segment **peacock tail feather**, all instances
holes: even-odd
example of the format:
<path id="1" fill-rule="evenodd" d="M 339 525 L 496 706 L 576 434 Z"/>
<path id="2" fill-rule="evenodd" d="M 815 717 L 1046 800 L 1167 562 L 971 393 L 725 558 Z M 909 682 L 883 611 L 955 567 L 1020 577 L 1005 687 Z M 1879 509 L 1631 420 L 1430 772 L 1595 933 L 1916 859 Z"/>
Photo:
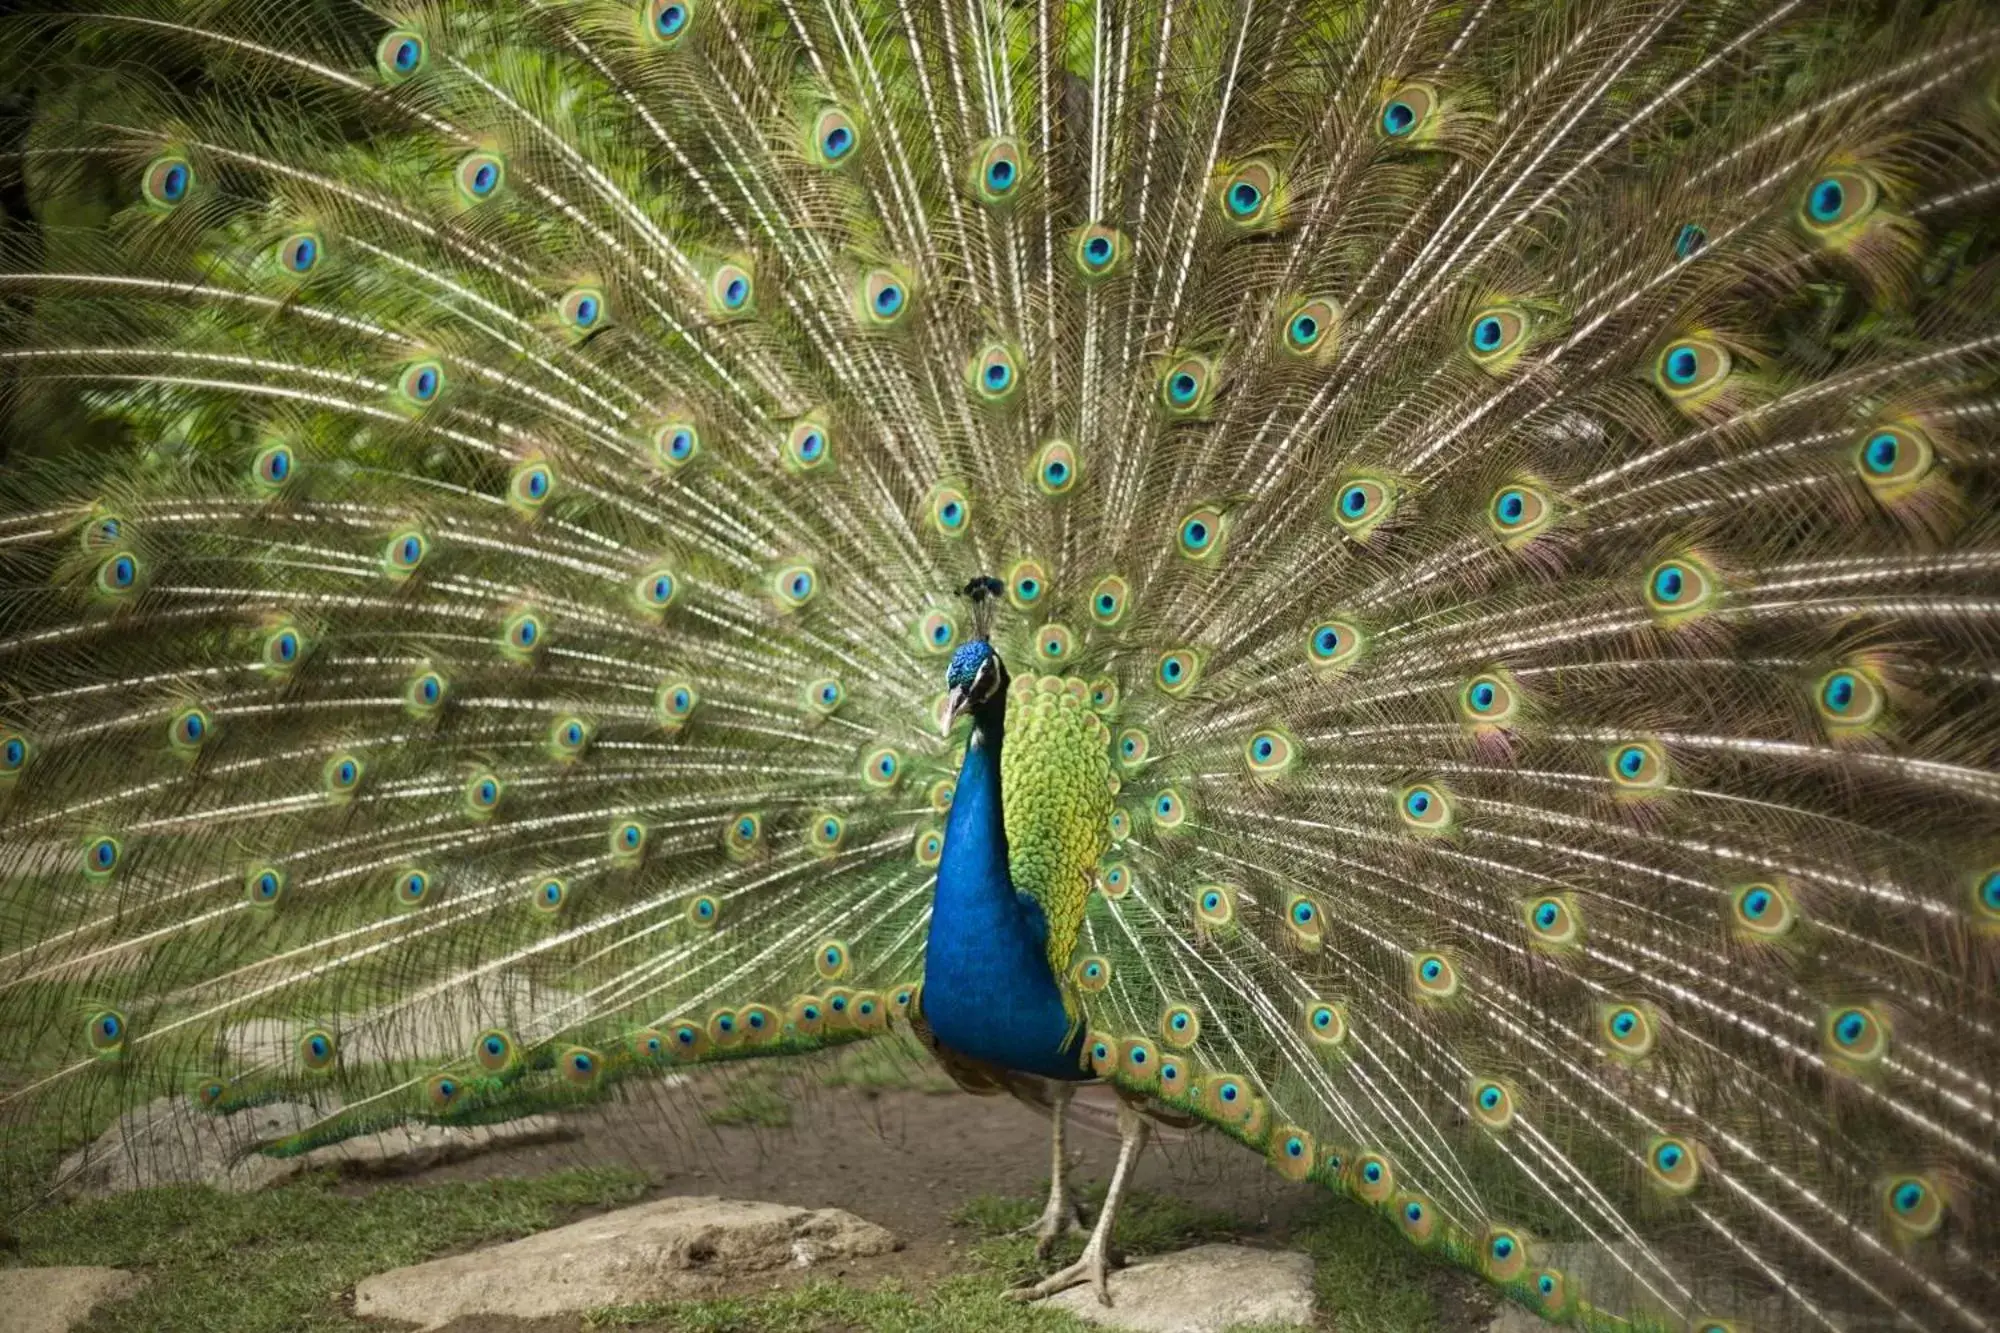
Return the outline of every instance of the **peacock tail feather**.
<path id="1" fill-rule="evenodd" d="M 0 251 L 14 426 L 41 443 L 0 472 L 0 1119 L 85 1136 L 147 1097 L 184 1094 L 218 1110 L 279 1096 L 329 1107 L 285 1152 L 411 1119 L 467 1123 L 601 1099 L 640 1075 L 865 1038 L 915 1006 L 959 743 L 938 738 L 945 662 L 973 625 L 953 590 L 984 573 L 1005 586 L 992 637 L 1024 693 L 1041 677 L 1085 682 L 1019 702 L 1080 733 L 1005 780 L 1023 887 L 1050 909 L 1050 965 L 1082 1007 L 1095 1071 L 1359 1201 L 1548 1316 L 1590 1329 L 1991 1329 L 2000 1323 L 2000 231 L 2000 20 L 1981 4 L 1582 0 L 1531 6 L 1325 0 L 524 0 L 507 4 L 101 0 L 3 26 L 9 84 L 41 107 L 13 169 L 42 223 Z"/>

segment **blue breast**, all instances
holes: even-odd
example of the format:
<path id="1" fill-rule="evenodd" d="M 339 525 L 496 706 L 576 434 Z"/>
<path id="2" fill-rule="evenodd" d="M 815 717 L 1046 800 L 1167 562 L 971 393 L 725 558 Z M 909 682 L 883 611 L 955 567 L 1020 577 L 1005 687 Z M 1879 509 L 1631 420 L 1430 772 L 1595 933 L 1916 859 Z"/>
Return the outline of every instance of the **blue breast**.
<path id="1" fill-rule="evenodd" d="M 1070 1022 L 1045 954 L 1046 921 L 1037 903 L 1016 893 L 1009 878 L 999 772 L 1000 737 L 996 726 L 982 743 L 968 745 L 953 798 L 940 865 L 926 957 L 921 1009 L 937 1040 L 958 1053 L 1010 1069 L 1068 1080 L 1092 1077 L 1079 1063 L 1083 1033 L 1070 1034 Z"/>

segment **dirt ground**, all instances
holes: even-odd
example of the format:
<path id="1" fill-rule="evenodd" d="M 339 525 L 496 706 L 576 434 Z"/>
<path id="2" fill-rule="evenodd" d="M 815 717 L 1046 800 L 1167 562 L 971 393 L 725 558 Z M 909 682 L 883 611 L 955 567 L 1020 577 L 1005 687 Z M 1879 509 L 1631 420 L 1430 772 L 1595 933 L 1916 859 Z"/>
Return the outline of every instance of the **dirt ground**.
<path id="1" fill-rule="evenodd" d="M 867 1288 L 890 1279 L 918 1291 L 963 1268 L 974 1233 L 949 1221 L 954 1210 L 979 1195 L 1038 1196 L 1046 1189 L 1049 1163 L 1048 1121 L 1012 1098 L 896 1089 L 873 1091 L 821 1086 L 810 1073 L 785 1077 L 723 1073 L 641 1091 L 625 1102 L 573 1118 L 574 1138 L 506 1149 L 397 1178 L 418 1183 L 532 1175 L 589 1165 L 637 1168 L 653 1181 L 646 1197 L 705 1195 L 844 1209 L 893 1231 L 903 1244 L 895 1254 L 810 1269 L 806 1274 L 761 1275 L 715 1294 L 745 1294 L 808 1279 L 834 1278 Z M 1286 1181 L 1241 1146 L 1203 1133 L 1161 1130 L 1149 1145 L 1136 1170 L 1136 1188 L 1231 1214 L 1245 1222 L 1243 1243 L 1281 1247 L 1321 1195 L 1315 1186 Z M 1107 1089 L 1084 1089 L 1071 1111 L 1068 1149 L 1075 1183 L 1107 1181 L 1117 1152 L 1114 1100 Z M 766 1079 L 792 1105 L 790 1126 L 710 1124 L 702 1114 L 730 1097 L 730 1078 Z M 1434 1294 L 1443 1330 L 1482 1331 L 1494 1316 L 1491 1296 L 1474 1280 L 1440 1269 Z M 480 1319 L 453 1322 L 449 1333 L 574 1333 L 577 1321 Z"/>

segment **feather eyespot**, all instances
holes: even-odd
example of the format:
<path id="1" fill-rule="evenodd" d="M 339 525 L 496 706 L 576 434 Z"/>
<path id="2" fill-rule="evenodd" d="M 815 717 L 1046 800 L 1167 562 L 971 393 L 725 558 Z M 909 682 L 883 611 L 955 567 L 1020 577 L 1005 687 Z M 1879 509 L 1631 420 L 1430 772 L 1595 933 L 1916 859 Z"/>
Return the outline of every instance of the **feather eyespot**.
<path id="1" fill-rule="evenodd" d="M 499 777 L 490 771 L 475 772 L 467 781 L 462 792 L 464 806 L 467 813 L 476 818 L 484 818 L 497 809 L 501 802 L 504 791 L 504 785 Z"/>
<path id="2" fill-rule="evenodd" d="M 17 778 L 27 767 L 33 757 L 33 746 L 23 733 L 10 729 L 0 728 L 0 789 Z"/>
<path id="3" fill-rule="evenodd" d="M 1206 358 L 1185 354 L 1168 365 L 1159 382 L 1159 401 L 1170 416 L 1183 418 L 1197 415 L 1207 407 L 1212 396 L 1216 374 L 1214 364 Z"/>
<path id="4" fill-rule="evenodd" d="M 1839 668 L 1822 677 L 1813 690 L 1815 707 L 1830 732 L 1838 735 L 1866 728 L 1880 718 L 1885 706 L 1885 694 L 1880 685 L 1866 669 L 1855 666 Z"/>
<path id="5" fill-rule="evenodd" d="M 1268 225 L 1275 221 L 1278 213 L 1277 194 L 1280 188 L 1280 176 L 1275 166 L 1263 159 L 1244 163 L 1226 175 L 1221 183 L 1216 197 L 1223 220 L 1231 226 L 1241 229 L 1252 229 Z"/>
<path id="6" fill-rule="evenodd" d="M 1245 761 L 1253 774 L 1266 779 L 1278 777 L 1289 771 L 1299 759 L 1299 747 L 1285 732 L 1268 728 L 1254 732 L 1245 745 L 1244 753 Z"/>
<path id="7" fill-rule="evenodd" d="M 1697 1150 L 1688 1140 L 1672 1137 L 1659 1137 L 1649 1144 L 1644 1155 L 1646 1168 L 1653 1183 L 1671 1194 L 1682 1195 L 1690 1192 L 1699 1184 L 1700 1170 Z"/>
<path id="8" fill-rule="evenodd" d="M 186 754 L 197 751 L 213 737 L 213 720 L 206 710 L 199 707 L 190 707 L 181 710 L 172 717 L 169 724 L 169 739 L 174 748 Z"/>
<path id="9" fill-rule="evenodd" d="M 997 206 L 1010 202 L 1017 194 L 1027 172 L 1027 161 L 1017 141 L 1009 138 L 987 140 L 974 155 L 968 172 L 972 193 L 988 206 Z"/>
<path id="10" fill-rule="evenodd" d="M 540 653 L 549 631 L 540 614 L 530 607 L 510 613 L 503 623 L 500 642 L 504 653 L 515 661 L 526 661 Z"/>
<path id="11" fill-rule="evenodd" d="M 311 1028 L 299 1037 L 296 1048 L 300 1062 L 308 1071 L 323 1072 L 331 1069 L 337 1059 L 338 1047 L 333 1034 L 324 1028 Z"/>
<path id="12" fill-rule="evenodd" d="M 350 753 L 337 753 L 324 763 L 322 773 L 323 788 L 329 800 L 336 802 L 344 802 L 352 798 L 359 786 L 365 773 L 365 766 L 362 760 Z"/>
<path id="13" fill-rule="evenodd" d="M 318 265 L 323 255 L 323 242 L 317 234 L 309 232 L 300 232 L 286 237 L 279 242 L 276 252 L 280 266 L 287 273 L 297 278 L 310 274 Z"/>
<path id="14" fill-rule="evenodd" d="M 1611 747 L 1606 753 L 1606 764 L 1615 790 L 1622 794 L 1642 794 L 1656 792 L 1664 788 L 1670 779 L 1665 753 L 1651 741 L 1636 740 Z"/>
<path id="15" fill-rule="evenodd" d="M 851 960 L 848 948 L 843 942 L 836 940 L 824 940 L 816 947 L 813 958 L 814 966 L 820 977 L 828 981 L 840 979 L 848 972 Z"/>
<path id="16" fill-rule="evenodd" d="M 1129 595 L 1129 587 L 1125 580 L 1115 575 L 1109 575 L 1099 581 L 1092 590 L 1090 604 L 1092 617 L 1098 624 L 1108 627 L 1116 625 L 1123 618 Z"/>
<path id="17" fill-rule="evenodd" d="M 1731 895 L 1730 908 L 1733 924 L 1747 936 L 1769 939 L 1780 937 L 1790 932 L 1797 922 L 1796 909 L 1790 895 L 1783 886 L 1773 882 L 1755 882 L 1738 886 Z"/>
<path id="18" fill-rule="evenodd" d="M 733 857 L 746 859 L 762 849 L 763 829 L 761 815 L 746 811 L 730 815 L 723 823 L 723 844 L 726 851 Z"/>
<path id="19" fill-rule="evenodd" d="M 456 1079 L 448 1075 L 441 1074 L 432 1077 L 426 1084 L 426 1099 L 432 1110 L 441 1112 L 447 1111 L 458 1101 L 463 1091 L 463 1085 Z"/>
<path id="20" fill-rule="evenodd" d="M 1336 349 L 1342 316 L 1340 306 L 1330 298 L 1321 297 L 1307 300 L 1296 307 L 1285 320 L 1280 345 L 1284 351 L 1300 357 L 1325 357 Z"/>
<path id="21" fill-rule="evenodd" d="M 1900 1237 L 1913 1240 L 1925 1238 L 1935 1233 L 1945 1217 L 1945 1201 L 1935 1182 L 1925 1176 L 1904 1175 L 1890 1178 L 1883 1186 L 1882 1195 L 1885 1213 L 1894 1232 Z"/>
<path id="22" fill-rule="evenodd" d="M 643 7 L 645 33 L 652 42 L 661 46 L 673 46 L 685 36 L 692 18 L 694 0 L 649 0 Z"/>
<path id="23" fill-rule="evenodd" d="M 1886 1023 L 1872 1010 L 1864 1006 L 1853 1005 L 1830 1009 L 1824 1021 L 1823 1034 L 1829 1054 L 1850 1066 L 1858 1067 L 1876 1064 L 1886 1055 L 1889 1044 L 1889 1032 Z"/>
<path id="24" fill-rule="evenodd" d="M 1093 281 L 1107 277 L 1121 269 L 1128 252 L 1128 244 L 1121 231 L 1102 225 L 1092 225 L 1075 233 L 1071 251 L 1073 262 L 1084 280 Z"/>
<path id="25" fill-rule="evenodd" d="M 394 83 L 408 78 L 422 71 L 428 60 L 428 47 L 422 35 L 412 30 L 398 28 L 386 34 L 377 44 L 376 53 L 377 68 L 386 81 Z"/>
<path id="26" fill-rule="evenodd" d="M 1294 893 L 1288 898 L 1285 910 L 1285 920 L 1294 944 L 1306 952 L 1312 952 L 1320 949 L 1323 934 L 1322 915 L 1319 907 L 1310 897 Z"/>
<path id="27" fill-rule="evenodd" d="M 283 489 L 292 479 L 295 469 L 295 457 L 288 445 L 274 444 L 266 447 L 257 454 L 252 465 L 252 480 L 257 489 L 267 494 L 273 494 Z"/>
<path id="28" fill-rule="evenodd" d="M 1488 507 L 1487 516 L 1492 529 L 1509 547 L 1523 543 L 1547 527 L 1554 517 L 1554 509 L 1545 493 L 1536 486 L 1523 482 L 1504 487 L 1495 494 Z"/>
<path id="29" fill-rule="evenodd" d="M 755 284 L 753 275 L 746 262 L 728 262 L 718 266 L 709 281 L 708 290 L 711 313 L 718 318 L 735 318 L 753 313 L 755 306 Z"/>
<path id="30" fill-rule="evenodd" d="M 1033 481 L 1043 494 L 1052 497 L 1067 494 L 1075 486 L 1079 473 L 1075 449 L 1068 442 L 1057 440 L 1046 443 L 1039 452 L 1034 464 Z"/>
<path id="31" fill-rule="evenodd" d="M 1845 230 L 1868 216 L 1876 207 L 1880 198 L 1880 190 L 1874 179 L 1866 173 L 1858 170 L 1847 169 L 1828 172 L 1812 180 L 1800 204 L 1799 217 L 1809 233 L 1825 238 Z"/>
<path id="32" fill-rule="evenodd" d="M 1708 239 L 1706 231 L 1697 224 L 1690 222 L 1682 225 L 1677 232 L 1673 248 L 1676 259 L 1684 260 L 1691 258 L 1706 248 Z"/>
<path id="33" fill-rule="evenodd" d="M 1670 626 L 1684 622 L 1709 610 L 1717 597 L 1718 586 L 1712 574 L 1703 564 L 1691 557 L 1682 557 L 1659 562 L 1645 576 L 1644 593 L 1647 606 L 1661 623 Z"/>
<path id="34" fill-rule="evenodd" d="M 876 269 L 864 274 L 857 288 L 855 302 L 860 321 L 864 327 L 886 329 L 900 325 L 910 306 L 908 283 L 894 272 L 884 269 Z"/>
<path id="35" fill-rule="evenodd" d="M 920 829 L 915 837 L 913 847 L 913 858 L 920 867 L 930 868 L 937 866 L 941 858 L 944 837 L 935 828 Z"/>
<path id="36" fill-rule="evenodd" d="M 192 166 L 186 158 L 176 155 L 166 155 L 155 159 L 147 166 L 142 177 L 142 192 L 148 205 L 157 211 L 167 211 L 176 208 L 186 201 L 195 190 L 196 180 Z"/>
<path id="37" fill-rule="evenodd" d="M 127 1020 L 118 1010 L 100 1010 L 88 1019 L 86 1030 L 88 1041 L 94 1053 L 100 1056 L 114 1055 L 122 1049 L 129 1035 Z"/>
<path id="38" fill-rule="evenodd" d="M 935 610 L 926 614 L 916 626 L 916 636 L 919 644 L 927 653 L 940 654 L 951 652 L 958 638 L 958 628 L 954 618 L 947 612 Z"/>
<path id="39" fill-rule="evenodd" d="M 574 338 L 585 338 L 601 330 L 609 321 L 608 305 L 603 289 L 587 285 L 570 289 L 558 302 L 558 313 L 564 327 Z"/>
<path id="40" fill-rule="evenodd" d="M 1656 384 L 1671 400 L 1684 405 L 1699 405 L 1729 375 L 1733 365 L 1733 357 L 1727 348 L 1709 338 L 1693 337 L 1669 343 L 1659 354 L 1654 365 L 1653 377 Z"/>
<path id="41" fill-rule="evenodd" d="M 1020 386 L 1020 376 L 1014 354 L 1005 344 L 993 343 L 984 347 L 974 355 L 967 367 L 967 380 L 976 398 L 987 405 L 998 406 L 1012 401 Z"/>
<path id="42" fill-rule="evenodd" d="M 804 692 L 805 701 L 809 709 L 822 714 L 830 714 L 839 707 L 844 697 L 844 688 L 836 678 L 826 677 L 808 682 Z"/>
<path id="43" fill-rule="evenodd" d="M 1157 659 L 1153 678 L 1161 690 L 1171 696 L 1186 694 L 1200 676 L 1201 656 L 1192 649 L 1181 648 L 1164 653 Z"/>
<path id="44" fill-rule="evenodd" d="M 672 605 L 679 590 L 678 582 L 673 571 L 665 567 L 659 567 L 641 574 L 632 587 L 632 596 L 639 611 L 654 614 L 665 611 Z"/>
<path id="45" fill-rule="evenodd" d="M 397 873 L 392 884 L 392 899 L 397 907 L 412 908 L 420 905 L 427 899 L 432 887 L 431 878 L 424 870 L 413 868 L 405 868 Z"/>
<path id="46" fill-rule="evenodd" d="M 582 1047 L 571 1047 L 563 1053 L 558 1062 L 565 1081 L 578 1085 L 587 1085 L 597 1080 L 601 1062 L 595 1052 Z"/>
<path id="47" fill-rule="evenodd" d="M 1351 663 L 1361 652 L 1365 640 L 1355 625 L 1341 621 L 1327 621 L 1314 626 L 1307 634 L 1306 643 L 1308 660 L 1315 668 L 1328 670 L 1341 668 Z"/>
<path id="48" fill-rule="evenodd" d="M 852 158 L 859 144 L 859 130 L 852 118 L 839 108 L 827 108 L 818 115 L 810 132 L 810 145 L 813 156 L 822 167 L 833 167 L 843 165 Z"/>
<path id="49" fill-rule="evenodd" d="M 1391 140 L 1406 141 L 1422 138 L 1433 126 L 1433 118 L 1437 110 L 1436 93 L 1425 84 L 1409 83 L 1395 90 L 1384 102 L 1377 119 L 1378 128 L 1383 135 Z"/>
<path id="50" fill-rule="evenodd" d="M 1051 667 L 1058 666 L 1068 658 L 1074 648 L 1074 635 L 1067 626 L 1052 622 L 1041 627 L 1035 638 L 1035 651 L 1040 660 Z"/>
<path id="51" fill-rule="evenodd" d="M 1622 1059 L 1633 1060 L 1641 1059 L 1651 1052 L 1656 1040 L 1656 1028 L 1651 1013 L 1637 1004 L 1611 1004 L 1600 1007 L 1599 1029 L 1612 1054 Z"/>
<path id="52" fill-rule="evenodd" d="M 1469 1109 L 1474 1120 L 1483 1127 L 1496 1132 L 1505 1130 L 1511 1125 L 1515 1112 L 1515 1105 L 1512 1093 L 1506 1085 L 1496 1080 L 1476 1080 L 1471 1091 Z"/>
<path id="53" fill-rule="evenodd" d="M 472 1039 L 472 1057 L 486 1073 L 499 1073 L 514 1062 L 514 1040 L 495 1026 Z"/>
<path id="54" fill-rule="evenodd" d="M 1348 1031 L 1347 1017 L 1341 1006 L 1321 1001 L 1307 1003 L 1304 1014 L 1304 1025 L 1307 1036 L 1317 1044 L 1329 1048 L 1336 1048 L 1344 1044 Z"/>
<path id="55" fill-rule="evenodd" d="M 1103 866 L 1098 875 L 1098 888 L 1106 898 L 1116 900 L 1125 897 L 1131 890 L 1133 878 L 1131 870 L 1124 862 L 1112 861 Z"/>
<path id="56" fill-rule="evenodd" d="M 1182 518 L 1177 531 L 1178 550 L 1184 557 L 1197 562 L 1211 560 L 1223 547 L 1224 521 L 1220 512 L 1213 506 L 1201 506 Z"/>
<path id="57" fill-rule="evenodd" d="M 900 755 L 893 747 L 880 747 L 871 751 L 863 758 L 861 772 L 864 782 L 873 788 L 884 789 L 894 786 L 901 775 Z"/>
<path id="58" fill-rule="evenodd" d="M 1576 943 L 1581 933 L 1581 920 L 1572 902 L 1565 896 L 1549 895 L 1529 900 L 1524 906 L 1524 915 L 1534 943 L 1547 950 L 1560 950 Z"/>
<path id="59" fill-rule="evenodd" d="M 1527 1244 L 1519 1233 L 1503 1228 L 1493 1228 L 1486 1236 L 1482 1250 L 1482 1265 L 1488 1277 L 1497 1282 L 1508 1283 L 1517 1279 L 1524 1270 L 1527 1262 Z"/>
<path id="60" fill-rule="evenodd" d="M 782 611 L 796 611 L 810 603 L 818 589 L 817 573 L 811 565 L 795 564 L 781 568 L 773 576 L 771 586 L 774 599 Z"/>
<path id="61" fill-rule="evenodd" d="M 508 502 L 518 512 L 530 516 L 539 512 L 554 494 L 556 487 L 555 473 L 549 463 L 540 459 L 531 459 L 517 465 L 509 476 Z"/>
<path id="62" fill-rule="evenodd" d="M 407 363 L 400 371 L 396 383 L 396 391 L 403 405 L 412 411 L 420 410 L 437 401 L 445 389 L 446 373 L 442 363 L 432 358 Z"/>
<path id="63" fill-rule="evenodd" d="M 1351 479 L 1342 485 L 1336 496 L 1333 515 L 1337 525 L 1351 537 L 1362 540 L 1394 512 L 1396 498 L 1394 488 L 1383 479 L 1363 476 Z"/>
<path id="64" fill-rule="evenodd" d="M 1886 425 L 1866 433 L 1854 447 L 1854 464 L 1858 477 L 1876 494 L 1884 498 L 1895 498 L 1923 480 L 1935 462 L 1935 450 L 1928 436 L 1912 427 L 1903 425 Z"/>
<path id="65" fill-rule="evenodd" d="M 700 434 L 696 425 L 686 420 L 671 420 L 660 425 L 654 432 L 653 443 L 655 456 L 662 465 L 670 470 L 677 470 L 693 460 L 700 450 Z"/>
<path id="66" fill-rule="evenodd" d="M 678 678 L 668 678 L 656 689 L 654 713 L 659 726 L 668 731 L 677 731 L 688 721 L 699 701 L 699 692 L 691 682 Z"/>
<path id="67" fill-rule="evenodd" d="M 1177 1003 L 1170 1005 L 1163 1010 L 1159 1025 L 1159 1030 L 1162 1041 L 1175 1049 L 1188 1049 L 1199 1039 L 1201 1024 L 1200 1016 L 1192 1006 Z"/>
<path id="68" fill-rule="evenodd" d="M 1510 680 L 1496 671 L 1474 676 L 1459 692 L 1458 705 L 1461 717 L 1476 728 L 1495 728 L 1506 727 L 1516 720 L 1519 709 L 1519 697 Z"/>
<path id="69" fill-rule="evenodd" d="M 498 154 L 478 150 L 460 160 L 454 172 L 454 183 L 461 198 L 468 203 L 484 202 L 496 196 L 505 184 L 505 162 Z"/>
<path id="70" fill-rule="evenodd" d="M 130 552 L 118 551 L 109 556 L 98 566 L 95 581 L 98 591 L 108 596 L 115 597 L 131 592 L 140 582 L 142 569 L 138 558 Z"/>
<path id="71" fill-rule="evenodd" d="M 625 819 L 613 822 L 608 839 L 610 853 L 614 860 L 628 866 L 637 862 L 643 857 L 649 837 L 647 826 L 636 819 Z"/>
<path id="72" fill-rule="evenodd" d="M 1466 329 L 1466 348 L 1475 364 L 1490 374 L 1502 374 L 1516 363 L 1527 341 L 1531 326 L 1526 314 L 1517 307 L 1498 305 L 1479 310 L 1473 317 Z"/>
<path id="73" fill-rule="evenodd" d="M 815 851 L 823 855 L 828 855 L 838 851 L 844 838 L 845 824 L 841 817 L 831 812 L 821 812 L 813 817 L 807 828 L 808 845 Z"/>
<path id="74" fill-rule="evenodd" d="M 1384 1202 L 1394 1191 L 1394 1172 L 1388 1160 L 1376 1153 L 1365 1153 L 1356 1157 L 1349 1167 L 1350 1183 L 1357 1194 L 1364 1200 L 1371 1203 Z"/>
<path id="75" fill-rule="evenodd" d="M 1456 995 L 1460 984 L 1458 971 L 1450 959 L 1435 951 L 1416 954 L 1411 961 L 1412 984 L 1419 998 L 1432 1001 L 1448 999 Z"/>
<path id="76" fill-rule="evenodd" d="M 1234 921 L 1237 892 L 1235 886 L 1227 883 L 1209 883 L 1197 885 L 1194 891 L 1194 907 L 1198 921 L 1203 925 L 1217 927 L 1230 925 Z"/>
<path id="77" fill-rule="evenodd" d="M 1018 609 L 1026 610 L 1039 604 L 1047 592 L 1048 584 L 1046 573 L 1038 561 L 1024 560 L 1015 564 L 1009 572 L 1007 583 L 1009 601 Z"/>
<path id="78" fill-rule="evenodd" d="M 1150 803 L 1149 810 L 1154 825 L 1162 831 L 1171 831 L 1180 827 L 1186 819 L 1186 806 L 1178 792 L 1168 789 L 1157 794 Z"/>
<path id="79" fill-rule="evenodd" d="M 554 914 L 561 911 L 566 904 L 569 896 L 569 889 L 565 880 L 557 876 L 548 876 L 538 881 L 531 890 L 530 902 L 534 909 L 545 914 Z"/>
<path id="80" fill-rule="evenodd" d="M 1397 797 L 1397 811 L 1404 824 L 1418 832 L 1433 833 L 1446 831 L 1451 827 L 1454 814 L 1450 797 L 1440 788 L 1431 784 L 1418 784 L 1404 789 Z"/>
<path id="81" fill-rule="evenodd" d="M 1072 980 L 1079 989 L 1092 993 L 1101 992 L 1110 984 L 1112 969 L 1110 961 L 1102 956 L 1088 956 L 1077 961 L 1071 972 Z"/>

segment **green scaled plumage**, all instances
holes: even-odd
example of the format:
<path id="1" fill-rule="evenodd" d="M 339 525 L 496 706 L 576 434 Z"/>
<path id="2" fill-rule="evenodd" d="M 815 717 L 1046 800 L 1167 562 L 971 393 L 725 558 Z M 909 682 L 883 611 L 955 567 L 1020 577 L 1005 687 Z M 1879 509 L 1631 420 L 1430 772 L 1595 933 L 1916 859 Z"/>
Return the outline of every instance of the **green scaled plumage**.
<path id="1" fill-rule="evenodd" d="M 1009 780 L 1007 825 L 1097 1072 L 1161 1113 L 1200 1121 L 1357 1200 L 1537 1311 L 1587 1329 L 1993 1329 L 2000 1304 L 2000 633 L 2000 21 L 1981 3 L 1364 3 L 523 0 L 522 4 L 53 0 L 0 28 L 10 104 L 36 108 L 6 169 L 36 217 L 0 237 L 11 455 L 0 484 L 0 1130 L 40 1124 L 77 1143 L 160 1095 L 221 1109 L 284 1097 L 324 1108 L 281 1152 L 408 1120 L 483 1121 L 603 1099 L 625 1081 L 694 1062 L 809 1051 L 914 1017 L 957 749 L 937 736 L 944 660 L 971 624 L 950 593 L 975 574 L 1003 581 L 992 635 L 1018 682 L 1079 678 L 1092 749 L 1051 751 L 1062 789 Z"/>

